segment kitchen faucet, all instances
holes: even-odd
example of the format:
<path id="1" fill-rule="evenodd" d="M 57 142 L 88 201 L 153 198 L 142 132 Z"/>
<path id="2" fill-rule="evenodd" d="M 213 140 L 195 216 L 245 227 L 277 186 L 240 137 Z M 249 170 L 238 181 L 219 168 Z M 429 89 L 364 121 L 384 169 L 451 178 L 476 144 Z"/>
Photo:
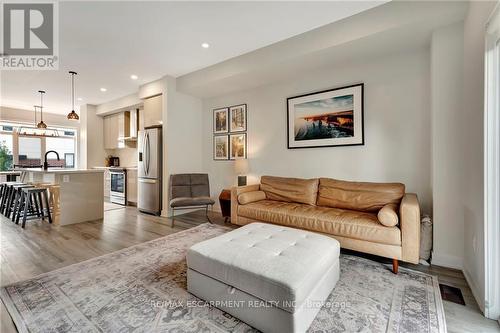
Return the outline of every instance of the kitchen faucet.
<path id="1" fill-rule="evenodd" d="M 44 162 L 43 166 L 44 170 L 47 170 L 48 168 L 47 155 L 52 152 L 56 154 L 58 162 L 60 160 L 59 155 L 56 151 L 52 150 L 45 152 Z"/>

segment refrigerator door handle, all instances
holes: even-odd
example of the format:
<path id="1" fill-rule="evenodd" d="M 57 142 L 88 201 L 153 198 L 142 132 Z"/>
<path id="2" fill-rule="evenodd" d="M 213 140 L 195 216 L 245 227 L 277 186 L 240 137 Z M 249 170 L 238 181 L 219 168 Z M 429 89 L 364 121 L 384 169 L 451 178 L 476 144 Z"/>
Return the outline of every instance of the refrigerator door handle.
<path id="1" fill-rule="evenodd" d="M 146 132 L 145 145 L 145 149 L 146 157 L 145 161 L 146 175 L 149 175 L 150 159 L 150 143 L 149 134 L 150 133 Z"/>

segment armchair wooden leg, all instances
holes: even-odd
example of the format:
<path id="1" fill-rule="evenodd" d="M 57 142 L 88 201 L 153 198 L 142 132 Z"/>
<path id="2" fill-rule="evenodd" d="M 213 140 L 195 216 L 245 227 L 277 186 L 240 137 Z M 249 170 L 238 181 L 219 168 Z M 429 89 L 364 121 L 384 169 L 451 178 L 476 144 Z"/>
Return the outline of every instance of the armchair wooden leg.
<path id="1" fill-rule="evenodd" d="M 398 274 L 399 264 L 398 259 L 393 259 L 393 264 L 392 264 L 393 266 L 392 271 L 394 274 Z"/>

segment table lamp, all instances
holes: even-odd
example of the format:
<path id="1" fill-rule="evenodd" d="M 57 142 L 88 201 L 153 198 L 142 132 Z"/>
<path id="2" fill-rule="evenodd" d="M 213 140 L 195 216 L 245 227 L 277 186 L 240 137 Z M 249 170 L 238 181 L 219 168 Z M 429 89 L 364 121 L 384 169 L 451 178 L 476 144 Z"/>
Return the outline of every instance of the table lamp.
<path id="1" fill-rule="evenodd" d="M 239 158 L 241 159 L 236 159 L 235 162 L 234 166 L 235 172 L 238 176 L 238 186 L 243 186 L 247 185 L 247 178 L 246 174 L 248 171 L 248 160 L 244 158 Z"/>

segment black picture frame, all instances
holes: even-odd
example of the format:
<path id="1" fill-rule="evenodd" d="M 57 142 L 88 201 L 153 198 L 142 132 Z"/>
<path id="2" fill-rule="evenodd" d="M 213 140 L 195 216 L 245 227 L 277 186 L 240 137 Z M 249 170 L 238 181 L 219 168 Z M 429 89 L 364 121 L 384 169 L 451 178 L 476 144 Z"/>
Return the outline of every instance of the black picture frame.
<path id="1" fill-rule="evenodd" d="M 364 82 L 356 84 L 318 91 L 300 95 L 289 97 L 286 99 L 287 125 L 286 123 L 287 133 L 287 148 L 290 149 L 320 148 L 328 147 L 349 146 L 361 146 L 365 144 L 364 129 Z M 338 144 L 313 145 L 303 146 L 290 146 L 290 101 L 296 99 L 316 95 L 332 92 L 340 90 L 360 87 L 360 88 L 360 103 L 361 111 L 360 109 L 361 123 L 361 142 L 356 143 Z"/>
<path id="2" fill-rule="evenodd" d="M 229 109 L 229 133 L 242 133 L 247 131 L 248 127 L 248 115 L 247 110 L 248 108 L 246 103 L 242 104 L 235 105 L 228 107 Z M 237 130 L 233 130 L 232 125 L 233 113 L 233 109 L 237 108 L 239 107 L 243 107 L 244 109 L 244 128 L 242 129 Z"/>
<path id="3" fill-rule="evenodd" d="M 241 158 L 246 159 L 247 159 L 248 154 L 247 150 L 248 146 L 248 140 L 247 133 L 245 132 L 238 132 L 240 133 L 235 133 L 229 134 L 229 160 L 233 160 L 233 161 Z M 232 157 L 232 150 L 231 139 L 235 136 L 244 136 L 244 156 L 240 157 Z"/>
<path id="4" fill-rule="evenodd" d="M 229 133 L 229 129 L 230 123 L 229 125 L 230 118 L 230 111 L 229 107 L 223 107 L 221 108 L 213 109 L 213 118 L 212 116 L 213 122 L 213 134 L 215 135 Z M 225 128 L 225 130 L 217 130 L 217 122 L 216 118 L 218 113 L 226 113 Z"/>
<path id="5" fill-rule="evenodd" d="M 229 145 L 230 143 L 230 139 L 228 134 L 224 135 L 214 135 L 213 138 L 213 144 L 212 142 L 213 150 L 213 160 L 216 161 L 225 161 L 229 160 L 230 153 L 230 149 Z M 219 138 L 225 138 L 226 140 L 226 150 L 227 156 L 224 158 L 217 158 L 216 153 L 216 139 Z"/>

